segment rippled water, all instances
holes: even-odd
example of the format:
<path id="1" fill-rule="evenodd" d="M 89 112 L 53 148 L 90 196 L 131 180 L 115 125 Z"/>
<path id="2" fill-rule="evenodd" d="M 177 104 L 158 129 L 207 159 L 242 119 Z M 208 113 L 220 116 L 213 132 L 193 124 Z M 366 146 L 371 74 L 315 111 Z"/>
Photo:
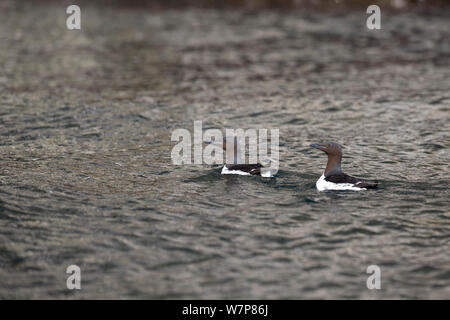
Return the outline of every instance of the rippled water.
<path id="1" fill-rule="evenodd" d="M 370 31 L 365 28 L 366 13 L 255 12 L 198 10 L 153 12 L 83 7 L 82 32 L 65 30 L 65 9 L 55 5 L 41 8 L 21 7 L 6 1 L 0 13 L 0 165 L 0 298 L 368 298 L 450 298 L 449 219 L 449 112 L 450 12 L 446 10 L 425 15 L 409 13 L 383 13 L 382 31 Z M 173 166 L 170 160 L 172 130 L 178 128 L 193 129 L 193 120 L 203 120 L 203 128 L 280 128 L 280 171 L 275 179 L 220 175 L 220 168 L 203 165 Z M 331 139 L 344 145 L 344 170 L 350 174 L 381 182 L 379 191 L 318 193 L 313 185 L 322 172 L 326 159 L 308 144 Z M 82 291 L 67 291 L 65 268 L 74 263 L 82 268 Z M 367 290 L 368 265 L 381 266 L 382 290 Z"/>

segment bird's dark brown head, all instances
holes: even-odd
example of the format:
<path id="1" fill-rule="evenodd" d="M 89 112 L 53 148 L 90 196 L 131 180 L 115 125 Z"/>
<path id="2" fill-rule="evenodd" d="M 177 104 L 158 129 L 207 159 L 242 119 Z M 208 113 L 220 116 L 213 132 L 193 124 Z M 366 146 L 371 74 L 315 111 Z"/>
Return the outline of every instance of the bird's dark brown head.
<path id="1" fill-rule="evenodd" d="M 312 147 L 320 150 L 323 151 L 329 155 L 338 155 L 342 156 L 342 149 L 340 145 L 334 142 L 322 142 L 324 143 L 313 144 L 309 145 Z"/>
<path id="2" fill-rule="evenodd" d="M 320 150 L 324 152 L 328 155 L 328 160 L 326 168 L 323 175 L 328 176 L 334 174 L 342 173 L 341 166 L 342 153 L 342 149 L 340 145 L 334 142 L 322 142 L 324 143 L 313 144 L 309 145 L 312 147 Z"/>
<path id="3" fill-rule="evenodd" d="M 223 137 L 223 139 L 221 140 L 213 141 L 215 140 L 209 141 L 204 141 L 205 144 L 212 144 L 220 146 L 224 151 L 226 151 L 228 146 L 229 147 L 236 149 L 238 145 L 238 141 L 237 137 Z"/>
<path id="4" fill-rule="evenodd" d="M 227 163 L 235 164 L 239 164 L 243 163 L 243 159 L 241 156 L 241 151 L 240 147 L 238 143 L 238 139 L 235 135 L 234 137 L 224 137 L 223 140 L 211 141 L 206 141 L 203 143 L 208 144 L 212 144 L 220 146 L 226 153 L 226 157 Z"/>

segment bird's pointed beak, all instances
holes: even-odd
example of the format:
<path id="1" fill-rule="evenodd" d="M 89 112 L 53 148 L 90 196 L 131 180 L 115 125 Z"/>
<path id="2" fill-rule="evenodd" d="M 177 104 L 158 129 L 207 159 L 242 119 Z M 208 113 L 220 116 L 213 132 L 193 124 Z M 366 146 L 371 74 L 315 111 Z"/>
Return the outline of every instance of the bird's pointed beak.
<path id="1" fill-rule="evenodd" d="M 204 144 L 209 145 L 213 145 L 222 146 L 222 142 L 218 141 L 203 141 Z"/>
<path id="2" fill-rule="evenodd" d="M 320 144 L 312 144 L 309 146 L 323 151 L 324 151 L 325 148 L 326 147 Z"/>

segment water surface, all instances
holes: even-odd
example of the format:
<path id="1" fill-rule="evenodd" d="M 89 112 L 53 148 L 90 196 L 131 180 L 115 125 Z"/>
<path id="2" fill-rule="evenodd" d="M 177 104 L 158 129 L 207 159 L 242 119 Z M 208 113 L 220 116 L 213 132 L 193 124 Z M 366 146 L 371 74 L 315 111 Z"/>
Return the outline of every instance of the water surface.
<path id="1" fill-rule="evenodd" d="M 37 8 L 23 8 L 6 1 L 0 15 L 0 298 L 137 298 L 332 299 L 450 298 L 449 128 L 450 13 L 445 10 L 433 13 L 384 13 L 382 31 L 370 31 L 365 28 L 366 13 L 259 12 L 199 10 L 148 11 L 84 7 L 82 31 L 65 30 L 65 8 L 54 5 Z M 204 128 L 280 128 L 280 171 L 275 179 L 220 175 L 220 168 L 205 165 L 177 166 L 171 165 L 171 132 L 177 128 L 193 129 L 193 120 L 202 120 Z M 353 175 L 381 182 L 378 191 L 318 193 L 314 186 L 325 165 L 325 156 L 308 144 L 325 140 L 337 141 L 344 146 L 343 170 Z M 73 263 L 82 268 L 82 291 L 67 291 L 65 269 Z M 370 264 L 381 266 L 383 289 L 370 291 L 366 286 L 366 269 Z"/>

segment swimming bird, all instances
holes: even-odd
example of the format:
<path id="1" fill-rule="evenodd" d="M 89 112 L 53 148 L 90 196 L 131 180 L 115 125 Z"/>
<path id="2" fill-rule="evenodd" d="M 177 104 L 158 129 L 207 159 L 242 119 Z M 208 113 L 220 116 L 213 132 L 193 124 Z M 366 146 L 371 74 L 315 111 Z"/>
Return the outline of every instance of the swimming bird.
<path id="1" fill-rule="evenodd" d="M 352 190 L 356 191 L 377 188 L 379 182 L 367 182 L 357 178 L 348 175 L 343 172 L 341 168 L 342 153 L 342 149 L 339 144 L 332 142 L 326 142 L 322 143 L 309 145 L 326 153 L 328 157 L 327 165 L 323 174 L 316 183 L 316 186 L 319 191 L 334 190 Z"/>
<path id="2" fill-rule="evenodd" d="M 220 145 L 226 153 L 226 162 L 220 174 L 250 175 L 266 177 L 273 177 L 273 173 L 270 169 L 265 167 L 259 163 L 253 164 L 245 164 L 242 156 L 237 137 L 224 137 L 222 141 L 209 141 L 204 143 L 211 144 Z"/>

